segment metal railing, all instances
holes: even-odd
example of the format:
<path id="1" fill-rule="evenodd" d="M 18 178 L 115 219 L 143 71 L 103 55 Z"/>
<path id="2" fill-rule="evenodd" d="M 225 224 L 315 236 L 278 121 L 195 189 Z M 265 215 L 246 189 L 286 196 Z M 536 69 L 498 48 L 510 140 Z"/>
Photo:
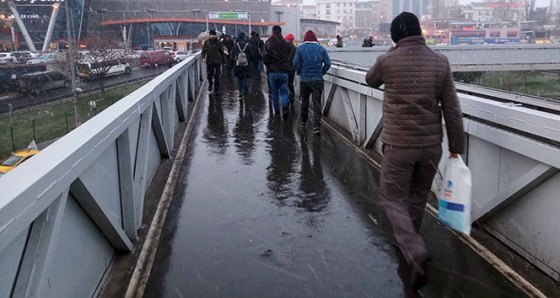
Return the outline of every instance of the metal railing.
<path id="1" fill-rule="evenodd" d="M 0 293 L 0 297 L 86 297 L 95 295 L 101 281 L 107 273 L 116 251 L 131 251 L 141 223 L 145 191 L 161 160 L 170 157 L 172 151 L 174 131 L 178 123 L 188 119 L 187 103 L 196 96 L 205 77 L 199 55 L 195 55 L 179 64 L 119 101 L 90 120 L 49 146 L 31 159 L 0 178 Z"/>
<path id="2" fill-rule="evenodd" d="M 560 210 L 557 197 L 560 190 L 560 122 L 559 103 L 544 99 L 540 102 L 535 97 L 513 96 L 508 93 L 458 85 L 459 98 L 464 116 L 464 123 L 467 148 L 464 158 L 473 175 L 473 192 L 472 219 L 496 237 L 556 280 L 560 282 L 560 258 L 558 254 L 560 239 L 554 220 Z M 381 142 L 383 90 L 371 88 L 365 84 L 365 69 L 335 63 L 325 77 L 325 98 L 323 114 L 348 136 L 355 145 L 375 152 L 373 156 L 381 156 Z M 437 195 L 441 182 L 441 178 L 437 177 L 432 188 Z M 443 151 L 447 153 L 447 141 L 444 135 Z M 446 158 L 442 158 L 439 166 L 442 170 Z"/>

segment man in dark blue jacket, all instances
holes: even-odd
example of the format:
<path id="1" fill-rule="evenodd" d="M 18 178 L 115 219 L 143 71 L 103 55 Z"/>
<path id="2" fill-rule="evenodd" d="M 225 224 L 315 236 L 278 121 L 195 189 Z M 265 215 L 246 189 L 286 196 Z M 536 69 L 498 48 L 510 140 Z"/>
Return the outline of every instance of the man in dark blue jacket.
<path id="1" fill-rule="evenodd" d="M 313 111 L 314 115 L 313 124 L 313 130 L 315 134 L 320 134 L 321 119 L 322 111 L 322 96 L 324 88 L 324 84 L 323 75 L 326 74 L 331 65 L 330 58 L 325 48 L 319 44 L 316 35 L 312 30 L 308 30 L 304 36 L 304 43 L 297 48 L 293 62 L 295 66 L 296 73 L 300 75 L 300 84 L 301 106 L 300 117 L 299 122 L 302 127 L 305 127 L 308 116 L 309 96 L 311 95 L 313 103 Z"/>

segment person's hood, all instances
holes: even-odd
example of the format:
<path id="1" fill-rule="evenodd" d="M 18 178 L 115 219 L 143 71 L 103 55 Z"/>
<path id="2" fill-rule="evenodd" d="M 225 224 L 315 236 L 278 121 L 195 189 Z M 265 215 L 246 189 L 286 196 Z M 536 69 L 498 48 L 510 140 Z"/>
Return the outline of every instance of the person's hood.
<path id="1" fill-rule="evenodd" d="M 240 42 L 245 42 L 246 40 L 246 34 L 244 32 L 240 32 L 238 35 L 236 40 L 239 42 L 242 41 Z"/>

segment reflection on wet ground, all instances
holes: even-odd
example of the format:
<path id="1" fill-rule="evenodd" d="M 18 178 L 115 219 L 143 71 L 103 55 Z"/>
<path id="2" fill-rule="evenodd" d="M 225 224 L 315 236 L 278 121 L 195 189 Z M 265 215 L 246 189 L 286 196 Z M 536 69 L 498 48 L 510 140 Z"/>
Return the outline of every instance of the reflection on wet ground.
<path id="1" fill-rule="evenodd" d="M 297 108 L 292 108 L 287 121 L 272 115 L 268 100 L 258 82 L 252 82 L 250 96 L 239 101 L 232 77 L 226 77 L 222 85 L 224 89 L 220 95 L 211 94 L 203 97 L 198 124 L 188 150 L 188 160 L 184 166 L 180 183 L 185 189 L 177 192 L 169 213 L 150 279 L 144 297 L 405 297 L 403 283 L 399 277 L 399 259 L 392 247 L 391 232 L 377 198 L 377 172 L 347 145 L 324 127 L 321 135 L 313 135 L 310 126 L 303 130 L 297 123 Z M 422 290 L 425 297 L 525 297 L 522 293 L 500 274 L 471 251 L 431 217 L 425 216 L 424 234 L 428 235 L 427 242 L 434 255 L 433 278 L 429 286 Z"/>

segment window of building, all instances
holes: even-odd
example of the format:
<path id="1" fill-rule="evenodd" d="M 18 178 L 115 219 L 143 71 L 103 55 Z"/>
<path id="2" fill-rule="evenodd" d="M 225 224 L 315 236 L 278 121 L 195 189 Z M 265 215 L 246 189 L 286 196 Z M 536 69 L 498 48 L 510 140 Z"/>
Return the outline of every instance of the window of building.
<path id="1" fill-rule="evenodd" d="M 490 31 L 490 37 L 500 37 L 500 31 Z"/>
<path id="2" fill-rule="evenodd" d="M 326 4 L 326 8 L 330 8 L 330 3 L 328 4 Z"/>
<path id="3" fill-rule="evenodd" d="M 507 37 L 517 37 L 517 33 L 519 32 L 515 31 L 507 31 Z"/>
<path id="4" fill-rule="evenodd" d="M 326 15 L 329 16 L 331 12 L 330 13 L 330 9 L 328 10 L 326 10 Z"/>

